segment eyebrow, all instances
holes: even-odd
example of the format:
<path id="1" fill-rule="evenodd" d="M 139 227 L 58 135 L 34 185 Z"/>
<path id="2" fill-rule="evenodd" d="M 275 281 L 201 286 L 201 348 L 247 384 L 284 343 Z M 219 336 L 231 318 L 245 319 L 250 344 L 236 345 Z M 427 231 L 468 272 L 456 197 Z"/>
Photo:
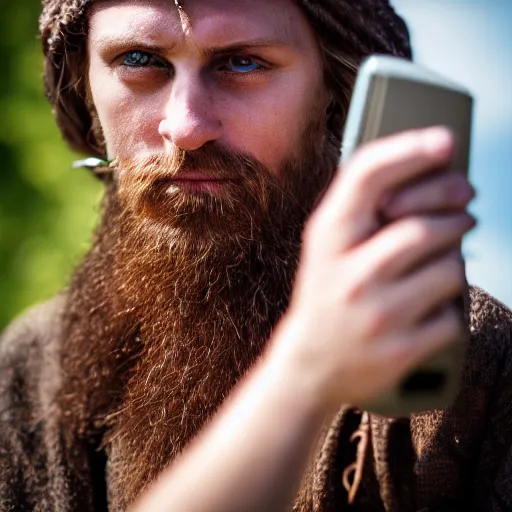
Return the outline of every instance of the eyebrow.
<path id="1" fill-rule="evenodd" d="M 150 51 L 160 53 L 166 51 L 173 50 L 176 45 L 174 44 L 165 46 L 152 43 L 145 41 L 141 38 L 130 36 L 103 36 L 96 41 L 96 44 L 100 46 L 103 49 L 110 51 L 118 50 L 131 47 L 141 48 Z"/>
<path id="2" fill-rule="evenodd" d="M 100 46 L 108 51 L 120 50 L 126 48 L 139 48 L 146 51 L 163 54 L 168 53 L 175 53 L 178 43 L 173 43 L 162 45 L 149 42 L 135 36 L 105 36 L 96 41 Z M 256 39 L 238 41 L 214 47 L 202 48 L 200 50 L 203 57 L 207 58 L 211 58 L 216 55 L 233 52 L 241 52 L 253 50 L 259 48 L 279 47 L 294 48 L 295 46 L 292 42 L 277 38 L 262 38 Z"/>
<path id="3" fill-rule="evenodd" d="M 210 57 L 219 54 L 231 52 L 241 52 L 257 48 L 281 47 L 292 48 L 293 46 L 290 42 L 279 39 L 251 39 L 253 40 L 242 41 L 238 41 L 217 47 L 205 48 L 202 52 L 206 57 Z"/>

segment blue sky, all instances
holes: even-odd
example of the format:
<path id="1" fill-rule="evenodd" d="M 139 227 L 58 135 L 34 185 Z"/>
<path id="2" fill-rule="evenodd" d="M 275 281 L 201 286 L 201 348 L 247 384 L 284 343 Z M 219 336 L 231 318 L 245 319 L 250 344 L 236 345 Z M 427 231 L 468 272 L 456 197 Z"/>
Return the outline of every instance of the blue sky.
<path id="1" fill-rule="evenodd" d="M 391 0 L 396 9 L 406 20 L 410 29 L 416 61 L 454 80 L 469 89 L 475 97 L 475 112 L 473 123 L 470 178 L 477 191 L 477 198 L 471 208 L 479 223 L 475 232 L 468 236 L 465 245 L 468 281 L 484 288 L 512 308 L 512 0 Z"/>

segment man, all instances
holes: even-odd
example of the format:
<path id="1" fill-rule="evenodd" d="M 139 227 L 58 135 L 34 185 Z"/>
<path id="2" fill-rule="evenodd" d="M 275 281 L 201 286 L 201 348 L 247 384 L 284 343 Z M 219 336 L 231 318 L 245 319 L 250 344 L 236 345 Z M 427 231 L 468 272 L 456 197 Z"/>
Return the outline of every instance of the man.
<path id="1" fill-rule="evenodd" d="M 385 0 L 344 1 L 194 0 L 173 3 L 166 0 L 45 1 L 41 21 L 47 92 L 64 136 L 73 148 L 113 162 L 96 170 L 106 181 L 104 213 L 92 248 L 63 295 L 35 310 L 9 328 L 0 342 L 0 510 L 123 510 L 137 501 L 212 416 L 237 382 L 242 381 L 237 397 L 263 415 L 284 414 L 262 442 L 258 417 L 248 423 L 247 446 L 233 445 L 251 460 L 251 447 L 261 452 L 285 450 L 286 466 L 269 465 L 270 481 L 287 492 L 294 489 L 293 461 L 302 469 L 326 414 L 341 409 L 325 433 L 295 501 L 296 510 L 442 510 L 469 508 L 504 510 L 511 506 L 512 390 L 508 355 L 512 317 L 506 307 L 474 288 L 469 313 L 471 327 L 461 393 L 450 408 L 395 420 L 377 417 L 348 404 L 364 404 L 405 375 L 417 363 L 452 341 L 462 330 L 451 300 L 464 290 L 461 263 L 451 254 L 474 223 L 464 210 L 473 193 L 462 175 L 442 172 L 453 155 L 453 140 L 441 129 L 402 135 L 365 148 L 335 177 L 341 133 L 357 65 L 366 54 L 378 52 L 411 57 L 406 27 Z M 266 493 L 261 466 L 243 466 L 242 483 L 254 478 L 257 493 Z M 195 494 L 208 497 L 209 485 L 197 466 L 201 484 Z M 283 427 L 291 442 L 277 443 Z"/>

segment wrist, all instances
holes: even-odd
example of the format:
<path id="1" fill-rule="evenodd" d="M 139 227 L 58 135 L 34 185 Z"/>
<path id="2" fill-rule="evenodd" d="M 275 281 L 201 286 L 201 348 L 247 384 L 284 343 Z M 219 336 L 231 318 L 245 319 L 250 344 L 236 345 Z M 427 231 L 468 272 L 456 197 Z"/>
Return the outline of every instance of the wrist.
<path id="1" fill-rule="evenodd" d="M 281 386 L 290 392 L 295 399 L 300 398 L 305 408 L 313 415 L 323 416 L 333 412 L 333 408 L 328 399 L 328 387 L 325 379 L 305 350 L 301 350 L 301 346 L 305 343 L 314 343 L 314 340 L 303 340 L 305 331 L 303 322 L 297 321 L 296 316 L 288 315 L 281 319 L 272 337 L 267 351 L 264 357 L 269 368 L 279 381 Z"/>

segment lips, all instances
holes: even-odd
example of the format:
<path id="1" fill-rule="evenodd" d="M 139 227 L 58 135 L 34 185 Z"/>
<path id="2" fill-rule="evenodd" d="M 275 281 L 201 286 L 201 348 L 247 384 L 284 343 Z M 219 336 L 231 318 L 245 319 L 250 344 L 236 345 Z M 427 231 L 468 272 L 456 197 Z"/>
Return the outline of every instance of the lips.
<path id="1" fill-rule="evenodd" d="M 232 182 L 232 179 L 215 177 L 203 172 L 181 172 L 170 179 L 166 180 L 167 184 L 166 192 L 171 194 L 178 189 L 190 194 L 206 193 L 215 195 L 222 193 L 224 186 Z"/>
<path id="2" fill-rule="evenodd" d="M 183 172 L 185 173 L 180 173 L 171 179 L 171 181 L 176 182 L 221 182 L 230 181 L 229 179 L 223 178 L 217 178 L 207 175 L 209 174 L 198 172 Z"/>

